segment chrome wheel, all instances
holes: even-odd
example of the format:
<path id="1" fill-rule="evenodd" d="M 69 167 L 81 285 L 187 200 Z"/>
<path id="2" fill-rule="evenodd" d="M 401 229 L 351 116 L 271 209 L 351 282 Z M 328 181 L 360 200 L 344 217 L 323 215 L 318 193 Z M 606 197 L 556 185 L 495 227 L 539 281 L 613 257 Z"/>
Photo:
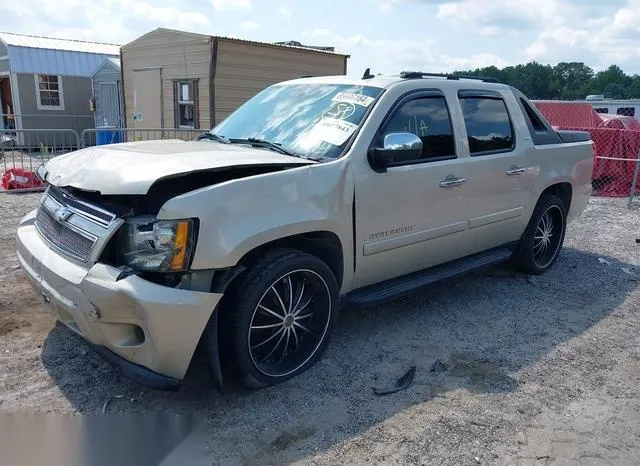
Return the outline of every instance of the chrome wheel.
<path id="1" fill-rule="evenodd" d="M 310 270 L 295 270 L 284 275 L 273 282 L 262 296 L 251 317 L 248 338 L 249 355 L 256 368 L 265 375 L 273 377 L 285 376 L 297 370 L 311 359 L 323 342 L 331 319 L 331 294 L 325 280 L 318 274 Z"/>
<path id="2" fill-rule="evenodd" d="M 552 205 L 542 215 L 536 227 L 533 244 L 533 250 L 534 260 L 537 266 L 541 268 L 547 267 L 555 258 L 561 244 L 564 225 L 564 214 L 558 206 Z"/>

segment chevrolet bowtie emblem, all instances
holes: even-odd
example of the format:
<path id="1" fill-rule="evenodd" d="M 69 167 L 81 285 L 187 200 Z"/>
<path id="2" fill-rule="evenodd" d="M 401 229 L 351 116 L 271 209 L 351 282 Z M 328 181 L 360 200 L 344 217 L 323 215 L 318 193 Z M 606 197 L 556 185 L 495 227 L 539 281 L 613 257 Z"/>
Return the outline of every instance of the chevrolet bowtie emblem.
<path id="1" fill-rule="evenodd" d="M 62 222 L 66 221 L 72 214 L 71 210 L 65 207 L 59 207 L 55 212 L 55 217 L 57 221 Z"/>

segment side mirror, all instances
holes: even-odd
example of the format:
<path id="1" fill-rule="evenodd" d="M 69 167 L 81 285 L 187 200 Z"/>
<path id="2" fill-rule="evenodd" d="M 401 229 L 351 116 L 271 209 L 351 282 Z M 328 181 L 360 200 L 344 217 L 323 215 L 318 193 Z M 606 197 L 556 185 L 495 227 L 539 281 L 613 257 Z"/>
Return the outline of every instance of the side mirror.
<path id="1" fill-rule="evenodd" d="M 423 146 L 421 139 L 415 134 L 406 132 L 387 133 L 383 139 L 383 148 L 374 148 L 369 151 L 369 157 L 370 163 L 374 169 L 383 170 L 387 167 L 397 163 L 408 162 L 421 158 Z"/>

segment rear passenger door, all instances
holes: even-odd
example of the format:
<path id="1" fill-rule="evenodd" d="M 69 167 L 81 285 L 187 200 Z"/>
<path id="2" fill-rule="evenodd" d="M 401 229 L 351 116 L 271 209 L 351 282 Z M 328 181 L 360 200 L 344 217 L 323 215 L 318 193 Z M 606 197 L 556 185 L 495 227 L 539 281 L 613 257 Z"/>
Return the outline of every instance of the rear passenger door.
<path id="1" fill-rule="evenodd" d="M 478 91 L 460 90 L 457 95 L 462 111 L 470 155 L 468 166 L 469 181 L 468 186 L 469 193 L 468 211 L 470 252 L 478 252 L 517 240 L 521 234 L 528 220 L 525 215 L 531 194 L 533 180 L 531 171 L 527 164 L 526 150 L 522 150 L 528 141 L 517 141 L 513 117 L 510 113 L 506 100 L 514 96 L 494 91 Z"/>

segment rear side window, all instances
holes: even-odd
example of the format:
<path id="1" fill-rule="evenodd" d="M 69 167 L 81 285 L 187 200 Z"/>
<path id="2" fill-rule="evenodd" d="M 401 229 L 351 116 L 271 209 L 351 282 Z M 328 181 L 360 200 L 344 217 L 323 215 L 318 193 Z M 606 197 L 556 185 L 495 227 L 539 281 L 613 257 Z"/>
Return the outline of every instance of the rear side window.
<path id="1" fill-rule="evenodd" d="M 431 97 L 418 98 L 403 103 L 394 113 L 383 128 L 382 135 L 394 132 L 409 132 L 415 134 L 421 139 L 423 146 L 421 159 L 425 161 L 455 157 L 455 150 L 454 139 L 449 111 L 444 97 L 435 96 Z"/>
<path id="2" fill-rule="evenodd" d="M 531 123 L 532 126 L 535 131 L 547 131 L 547 129 L 542 121 L 537 114 L 525 100 L 525 99 L 521 98 L 520 101 L 523 108 L 527 117 Z"/>
<path id="3" fill-rule="evenodd" d="M 514 136 L 511 121 L 505 103 L 501 98 L 485 97 L 474 97 L 468 96 L 460 99 L 465 122 L 470 150 L 472 156 L 482 155 L 499 152 L 507 152 L 514 149 Z"/>

